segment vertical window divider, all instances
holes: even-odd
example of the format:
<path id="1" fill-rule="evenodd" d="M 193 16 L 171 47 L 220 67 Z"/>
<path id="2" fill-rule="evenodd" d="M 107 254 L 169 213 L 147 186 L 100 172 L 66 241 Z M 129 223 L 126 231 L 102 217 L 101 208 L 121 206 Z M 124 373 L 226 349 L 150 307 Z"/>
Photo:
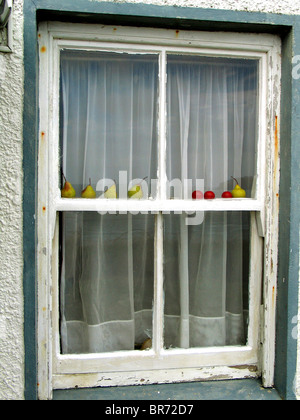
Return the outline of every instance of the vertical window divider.
<path id="1" fill-rule="evenodd" d="M 154 302 L 153 329 L 153 349 L 158 356 L 163 348 L 164 311 L 164 278 L 163 255 L 163 248 L 164 244 L 163 235 L 163 215 L 161 211 L 156 215 L 155 230 L 155 257 Z M 158 127 L 159 132 L 158 151 L 158 199 L 164 201 L 167 199 L 166 190 L 166 182 L 167 178 L 166 171 L 166 136 L 167 132 L 166 128 L 167 110 L 166 95 L 167 75 L 166 71 L 167 67 L 166 51 L 164 48 L 159 55 L 159 93 L 158 116 L 159 120 Z"/>
<path id="2" fill-rule="evenodd" d="M 155 241 L 154 245 L 155 247 L 154 258 L 155 264 L 154 268 L 155 272 L 154 285 L 154 297 L 153 320 L 153 350 L 158 357 L 163 349 L 163 341 L 164 319 L 164 288 L 163 284 L 164 280 L 163 267 L 163 255 L 162 251 L 163 247 L 163 216 L 161 212 L 156 215 L 155 232 Z"/>
<path id="3" fill-rule="evenodd" d="M 164 48 L 161 52 L 159 60 L 159 124 L 158 128 L 159 132 L 158 153 L 159 168 L 158 166 L 158 195 L 159 199 L 163 201 L 167 199 L 166 184 L 167 186 L 166 159 L 166 154 L 167 144 L 166 140 L 167 132 L 167 56 L 166 51 Z"/>

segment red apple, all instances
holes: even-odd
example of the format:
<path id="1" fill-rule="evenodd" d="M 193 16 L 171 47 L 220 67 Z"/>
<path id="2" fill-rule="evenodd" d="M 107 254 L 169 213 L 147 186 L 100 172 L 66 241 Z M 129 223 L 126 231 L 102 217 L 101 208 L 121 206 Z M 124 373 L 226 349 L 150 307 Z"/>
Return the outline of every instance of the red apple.
<path id="1" fill-rule="evenodd" d="M 207 199 L 214 199 L 215 197 L 215 196 L 214 192 L 210 191 L 206 191 L 204 195 L 204 198 Z"/>
<path id="2" fill-rule="evenodd" d="M 193 191 L 192 196 L 193 199 L 203 199 L 204 196 L 202 192 L 198 190 L 194 190 L 196 191 Z"/>
<path id="3" fill-rule="evenodd" d="M 223 191 L 222 198 L 232 198 L 232 193 L 229 191 L 225 191 L 224 193 Z"/>

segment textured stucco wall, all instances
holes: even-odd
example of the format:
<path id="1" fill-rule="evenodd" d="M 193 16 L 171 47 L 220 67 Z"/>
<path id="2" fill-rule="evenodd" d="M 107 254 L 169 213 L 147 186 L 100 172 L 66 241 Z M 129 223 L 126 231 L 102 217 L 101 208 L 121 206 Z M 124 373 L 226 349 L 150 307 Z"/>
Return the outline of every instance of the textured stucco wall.
<path id="1" fill-rule="evenodd" d="M 300 5 L 298 1 L 288 0 L 279 0 L 275 1 L 271 0 L 116 0 L 109 0 L 107 1 L 122 3 L 139 3 L 161 5 L 172 5 L 180 7 L 194 7 L 218 9 L 236 10 L 243 11 L 286 14 L 300 14 Z M 90 0 L 93 1 L 102 1 L 100 0 Z"/>
<path id="2" fill-rule="evenodd" d="M 14 29 L 13 54 L 0 53 L 0 399 L 23 399 L 24 378 L 23 321 L 22 271 L 23 267 L 22 254 L 22 113 L 23 91 L 23 35 L 22 0 L 15 0 L 14 9 Z"/>
<path id="3" fill-rule="evenodd" d="M 22 118 L 23 84 L 23 0 L 14 0 L 14 37 L 13 54 L 6 54 L 0 53 L 0 263 L 0 399 L 22 399 L 24 390 L 23 308 L 22 277 L 23 264 L 22 259 Z M 228 0 L 126 0 L 132 3 L 142 3 L 161 5 L 174 5 L 179 6 L 266 12 L 290 14 L 300 14 L 300 5 L 298 1 L 290 0 Z M 299 364 L 298 374 L 295 378 L 295 386 L 298 386 L 298 393 L 300 398 L 300 362 Z M 118 0 L 123 4 L 125 0 Z"/>

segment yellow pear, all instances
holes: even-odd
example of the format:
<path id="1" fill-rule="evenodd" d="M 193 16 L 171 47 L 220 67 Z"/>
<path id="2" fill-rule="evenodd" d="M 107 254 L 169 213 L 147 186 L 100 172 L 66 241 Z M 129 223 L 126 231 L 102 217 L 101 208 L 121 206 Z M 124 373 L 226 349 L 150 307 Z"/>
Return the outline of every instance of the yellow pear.
<path id="1" fill-rule="evenodd" d="M 240 187 L 237 180 L 236 179 L 232 177 L 236 183 L 236 185 L 234 189 L 233 189 L 231 193 L 232 193 L 233 198 L 245 198 L 246 196 L 246 191 Z"/>
<path id="2" fill-rule="evenodd" d="M 96 193 L 92 187 L 91 184 L 91 178 L 89 181 L 89 185 L 82 191 L 81 196 L 83 198 L 87 198 L 91 199 L 96 198 Z"/>
<path id="3" fill-rule="evenodd" d="M 142 189 L 140 185 L 135 185 L 129 190 L 128 191 L 128 197 L 131 198 L 139 199 L 143 197 L 143 193 Z"/>
<path id="4" fill-rule="evenodd" d="M 152 342 L 151 338 L 149 338 L 145 340 L 140 349 L 141 350 L 148 350 L 152 348 Z"/>
<path id="5" fill-rule="evenodd" d="M 116 183 L 114 183 L 110 188 L 106 189 L 105 194 L 104 192 L 104 197 L 108 199 L 116 199 L 117 197 Z"/>
<path id="6" fill-rule="evenodd" d="M 143 198 L 143 191 L 141 185 L 143 180 L 144 180 L 148 177 L 145 177 L 140 183 L 135 185 L 131 188 L 128 191 L 128 197 L 131 198 L 135 199 L 139 199 Z"/>
<path id="7" fill-rule="evenodd" d="M 71 183 L 67 181 L 64 175 L 63 175 L 65 182 L 63 189 L 61 191 L 61 197 L 64 198 L 74 198 L 76 196 L 76 192 Z"/>

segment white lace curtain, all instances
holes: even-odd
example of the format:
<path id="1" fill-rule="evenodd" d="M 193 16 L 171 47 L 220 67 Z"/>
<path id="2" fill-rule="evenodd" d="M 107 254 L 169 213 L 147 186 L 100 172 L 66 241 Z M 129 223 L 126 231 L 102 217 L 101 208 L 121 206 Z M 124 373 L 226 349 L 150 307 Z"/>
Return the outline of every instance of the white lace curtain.
<path id="1" fill-rule="evenodd" d="M 97 213 L 74 213 L 62 213 L 60 294 L 61 310 L 61 344 L 63 353 L 104 352 L 139 348 L 146 339 L 152 337 L 152 317 L 154 278 L 154 247 L 155 215 L 147 214 L 101 215 Z M 147 181 L 157 178 L 158 144 L 157 128 L 158 98 L 158 59 L 156 55 L 76 52 L 63 52 L 61 62 L 61 143 L 63 172 L 76 189 L 78 197 L 91 178 L 94 189 L 99 179 L 115 179 L 118 185 L 119 171 L 127 171 L 128 181 L 148 176 Z M 170 56 L 168 60 L 167 109 L 167 179 L 204 179 L 205 189 L 212 189 L 219 197 L 224 190 L 232 188 L 231 176 L 238 178 L 250 197 L 255 167 L 256 134 L 257 70 L 256 63 L 248 60 L 210 59 L 202 57 Z M 247 303 L 249 259 L 249 215 L 240 213 L 205 213 L 203 224 L 188 227 L 185 223 L 186 215 L 165 215 L 164 220 L 164 288 L 165 298 L 164 343 L 166 348 L 244 344 L 246 339 Z"/>

